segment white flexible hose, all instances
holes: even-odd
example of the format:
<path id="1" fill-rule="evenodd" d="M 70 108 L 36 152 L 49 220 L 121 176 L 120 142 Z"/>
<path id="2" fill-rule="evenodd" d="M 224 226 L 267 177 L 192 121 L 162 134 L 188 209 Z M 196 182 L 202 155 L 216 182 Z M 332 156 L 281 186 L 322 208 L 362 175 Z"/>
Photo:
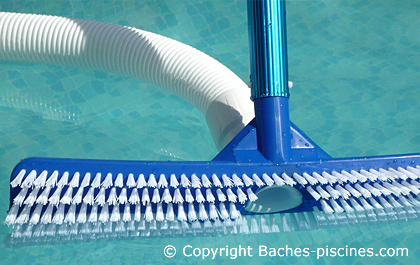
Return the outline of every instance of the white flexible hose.
<path id="1" fill-rule="evenodd" d="M 254 116 L 253 107 L 250 97 L 250 90 L 245 83 L 226 67 L 211 57 L 189 46 L 163 36 L 134 28 L 92 21 L 51 16 L 0 12 L 0 59 L 7 60 L 78 66 L 97 69 L 139 78 L 169 90 L 189 102 L 206 115 L 207 123 L 218 148 L 224 147 Z"/>

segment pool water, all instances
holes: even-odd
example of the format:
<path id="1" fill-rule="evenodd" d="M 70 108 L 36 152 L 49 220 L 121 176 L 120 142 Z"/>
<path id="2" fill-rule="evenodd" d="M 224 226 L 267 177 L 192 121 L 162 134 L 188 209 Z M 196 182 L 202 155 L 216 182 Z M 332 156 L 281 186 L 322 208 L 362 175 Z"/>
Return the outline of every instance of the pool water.
<path id="1" fill-rule="evenodd" d="M 299 1 L 287 1 L 288 38 L 290 78 L 294 83 L 291 93 L 291 119 L 333 157 L 378 155 L 420 152 L 420 146 L 420 67 L 419 2 L 415 0 L 327 0 Z M 9 203 L 9 174 L 18 160 L 30 156 L 117 159 L 166 160 L 210 160 L 217 152 L 202 114 L 174 95 L 136 79 L 81 68 L 0 62 L 0 220 L 4 220 Z M 12 229 L 6 226 L 0 225 L 0 264 L 151 264 L 192 263 L 219 264 L 223 263 L 262 264 L 417 264 L 420 258 L 419 223 L 415 221 L 273 234 L 242 235 L 213 238 L 198 237 L 176 238 L 138 238 L 131 240 L 69 243 L 61 245 L 24 246 L 10 249 L 2 240 Z M 127 25 L 158 33 L 191 45 L 214 57 L 231 69 L 246 83 L 249 78 L 249 66 L 246 12 L 246 0 L 183 1 L 179 0 L 83 1 L 69 0 L 39 1 L 1 0 L 0 11 L 57 15 Z M 318 259 L 314 256 L 305 257 L 221 257 L 211 260 L 182 256 L 182 248 L 186 245 L 197 247 L 224 247 L 251 246 L 257 255 L 258 246 L 316 248 L 326 247 L 409 248 L 409 257 L 326 257 Z M 179 251 L 174 258 L 168 259 L 162 254 L 165 245 L 173 245 Z"/>

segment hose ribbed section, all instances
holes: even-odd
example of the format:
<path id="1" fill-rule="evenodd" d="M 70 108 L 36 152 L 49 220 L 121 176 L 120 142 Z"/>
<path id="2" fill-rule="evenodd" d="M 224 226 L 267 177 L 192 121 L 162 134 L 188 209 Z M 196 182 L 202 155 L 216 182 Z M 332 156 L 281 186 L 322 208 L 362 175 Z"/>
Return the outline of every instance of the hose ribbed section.
<path id="1" fill-rule="evenodd" d="M 227 108 L 232 112 L 226 116 L 236 115 L 235 120 L 240 116 L 242 124 L 246 124 L 253 116 L 252 105 L 249 88 L 231 71 L 219 62 L 194 48 L 163 36 L 134 28 L 92 21 L 42 15 L 23 14 L 0 12 L 0 59 L 5 60 L 32 62 L 41 62 L 50 64 L 69 65 L 91 68 L 134 77 L 156 84 L 173 92 L 189 102 L 209 117 L 210 106 L 215 102 L 226 104 L 233 96 L 235 103 Z M 214 131 L 219 131 L 228 125 L 220 124 L 223 128 L 211 129 L 213 137 L 217 137 Z M 229 100 L 225 100 L 223 95 L 229 95 Z M 210 120 L 220 120 L 219 116 L 214 118 Z"/>

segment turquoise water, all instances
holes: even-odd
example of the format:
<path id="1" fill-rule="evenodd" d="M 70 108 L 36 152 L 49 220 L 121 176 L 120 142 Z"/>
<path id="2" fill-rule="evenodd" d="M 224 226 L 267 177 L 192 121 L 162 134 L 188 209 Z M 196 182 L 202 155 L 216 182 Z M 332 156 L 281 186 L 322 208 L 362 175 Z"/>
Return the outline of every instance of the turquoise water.
<path id="1" fill-rule="evenodd" d="M 418 33 L 420 4 L 417 0 L 317 1 L 289 1 L 287 6 L 289 46 L 290 79 L 296 84 L 291 92 L 291 119 L 332 156 L 361 156 L 420 152 L 420 89 L 418 83 L 420 75 L 420 37 Z M 0 62 L 0 221 L 5 219 L 9 198 L 9 175 L 14 165 L 22 158 L 32 156 L 160 160 L 209 160 L 217 153 L 202 115 L 189 104 L 154 86 L 135 79 L 80 68 Z M 214 264 L 227 263 L 260 264 L 417 264 L 420 258 L 419 222 L 402 222 L 367 226 L 335 228 L 312 231 L 211 238 L 141 238 L 130 240 L 72 243 L 63 245 L 47 245 L 11 248 L 0 242 L 0 264 L 131 264 L 199 263 Z M 9 1 L 1 0 L 0 10 L 5 11 L 58 15 L 133 26 L 161 34 L 191 45 L 216 58 L 231 69 L 247 83 L 249 74 L 246 11 L 246 1 L 120 1 Z M 327 246 L 336 247 L 409 248 L 409 257 L 370 257 L 323 258 L 309 257 L 240 257 L 234 260 L 224 257 L 210 260 L 182 257 L 182 248 L 187 244 L 197 247 L 251 246 L 256 254 L 259 245 L 319 248 Z M 163 248 L 169 244 L 178 248 L 178 254 L 170 260 L 163 255 Z M 11 228 L 1 225 L 0 232 L 1 239 L 11 232 Z"/>

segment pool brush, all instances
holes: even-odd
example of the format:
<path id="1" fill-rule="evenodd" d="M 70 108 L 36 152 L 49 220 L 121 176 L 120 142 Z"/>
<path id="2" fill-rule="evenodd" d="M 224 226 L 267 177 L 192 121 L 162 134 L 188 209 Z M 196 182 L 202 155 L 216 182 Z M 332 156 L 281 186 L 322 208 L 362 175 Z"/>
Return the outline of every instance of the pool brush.
<path id="1" fill-rule="evenodd" d="M 111 235 L 157 236 L 172 235 L 274 232 L 316 228 L 322 226 L 364 223 L 382 221 L 417 219 L 420 209 L 420 154 L 350 158 L 332 158 L 290 121 L 288 103 L 289 94 L 288 79 L 285 12 L 285 1 L 265 0 L 256 1 L 248 0 L 249 35 L 251 56 L 251 86 L 256 116 L 212 161 L 196 162 L 122 161 L 48 158 L 29 158 L 22 161 L 15 167 L 11 175 L 10 208 L 5 223 L 14 227 L 12 237 L 25 239 L 45 237 L 51 240 L 59 236 L 70 239 L 85 238 L 102 238 Z"/>

